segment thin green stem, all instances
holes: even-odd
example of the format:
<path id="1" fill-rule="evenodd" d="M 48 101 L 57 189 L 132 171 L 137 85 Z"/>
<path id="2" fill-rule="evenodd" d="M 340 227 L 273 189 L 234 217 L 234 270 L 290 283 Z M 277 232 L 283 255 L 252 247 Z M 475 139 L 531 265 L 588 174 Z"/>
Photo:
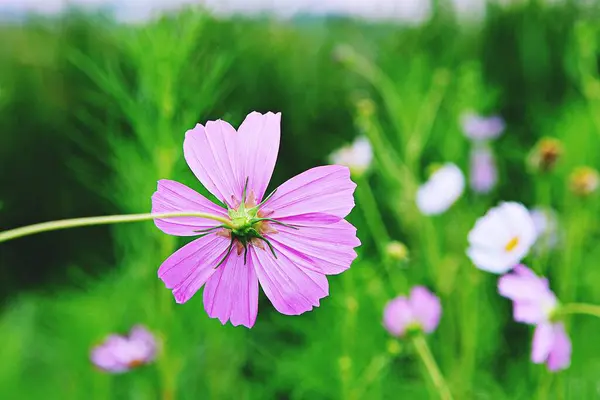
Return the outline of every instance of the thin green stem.
<path id="1" fill-rule="evenodd" d="M 211 214 L 198 212 L 170 212 L 166 213 L 151 213 L 139 214 L 117 215 L 76 218 L 51 221 L 47 222 L 30 225 L 0 232 L 0 243 L 10 240 L 43 232 L 80 227 L 142 221 L 158 219 L 164 219 L 180 217 L 195 217 L 209 219 L 221 222 L 226 226 L 232 227 L 231 221 L 227 218 Z"/>
<path id="2" fill-rule="evenodd" d="M 396 292 L 400 292 L 405 290 L 407 286 L 406 279 L 404 275 L 393 270 L 393 266 L 386 249 L 391 240 L 382 215 L 377 204 L 376 198 L 369 184 L 368 180 L 365 177 L 359 180 L 357 190 L 357 198 L 360 203 L 366 223 L 377 248 L 384 270 L 387 275 L 390 288 Z"/>
<path id="3" fill-rule="evenodd" d="M 420 334 L 414 336 L 412 340 L 415 349 L 422 361 L 430 377 L 434 387 L 438 394 L 440 399 L 445 400 L 452 400 L 453 398 L 444 378 L 430 350 L 428 345 L 423 336 Z"/>
<path id="4" fill-rule="evenodd" d="M 386 257 L 385 247 L 390 240 L 390 238 L 386 228 L 383 222 L 383 219 L 378 207 L 376 199 L 371 189 L 367 179 L 363 178 L 359 182 L 357 190 L 357 196 L 361 205 L 367 225 L 373 237 L 382 258 Z"/>
<path id="5" fill-rule="evenodd" d="M 600 318 L 600 305 L 596 305 L 583 303 L 570 303 L 561 307 L 559 312 L 563 315 L 572 314 L 584 314 L 594 316 Z"/>
<path id="6" fill-rule="evenodd" d="M 369 388 L 377 379 L 381 377 L 381 373 L 386 366 L 388 366 L 391 360 L 389 354 L 382 354 L 377 356 L 373 357 L 371 361 L 358 381 L 354 392 L 354 396 L 359 399 L 365 398 L 365 393 Z"/>

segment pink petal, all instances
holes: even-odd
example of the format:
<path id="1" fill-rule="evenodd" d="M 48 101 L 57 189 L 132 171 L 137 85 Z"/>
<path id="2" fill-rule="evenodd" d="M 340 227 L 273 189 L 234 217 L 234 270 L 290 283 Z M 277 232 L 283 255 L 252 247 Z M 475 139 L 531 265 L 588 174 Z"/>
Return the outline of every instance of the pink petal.
<path id="1" fill-rule="evenodd" d="M 342 218 L 346 216 L 354 206 L 353 194 L 356 184 L 351 181 L 349 169 L 342 166 L 332 165 L 313 168 L 292 178 L 280 186 L 272 197 L 261 208 L 266 211 L 273 211 L 271 218 L 281 218 L 311 213 L 317 213 L 330 214 Z"/>
<path id="2" fill-rule="evenodd" d="M 543 322 L 547 320 L 547 315 L 542 307 L 538 303 L 534 303 L 519 301 L 515 301 L 513 304 L 513 317 L 515 321 L 528 324 L 535 324 Z"/>
<path id="3" fill-rule="evenodd" d="M 386 330 L 391 334 L 395 336 L 403 336 L 409 324 L 415 323 L 415 319 L 411 307 L 407 298 L 402 296 L 400 296 L 389 301 L 384 308 L 384 314 L 383 323 Z"/>
<path id="4" fill-rule="evenodd" d="M 420 322 L 423 329 L 426 333 L 430 333 L 436 329 L 440 321 L 442 309 L 439 298 L 432 293 L 427 288 L 420 286 L 416 286 L 411 291 L 409 298 L 409 302 L 415 319 L 416 319 Z"/>
<path id="5" fill-rule="evenodd" d="M 531 358 L 532 362 L 538 364 L 542 363 L 546 361 L 549 355 L 553 345 L 554 339 L 554 333 L 553 326 L 548 323 L 543 323 L 536 326 L 534 334 L 532 344 L 532 351 Z"/>
<path id="6" fill-rule="evenodd" d="M 155 343 L 155 341 L 154 337 L 151 332 L 148 331 L 144 326 L 140 325 L 137 325 L 131 328 L 129 335 L 129 339 L 135 341 L 143 341 L 149 343 Z"/>
<path id="7" fill-rule="evenodd" d="M 328 295 L 328 283 L 325 275 L 303 268 L 295 264 L 287 255 L 282 252 L 277 253 L 277 259 L 268 251 L 253 247 L 248 251 L 251 251 L 255 270 L 262 288 L 268 298 L 280 313 L 288 315 L 298 315 L 310 310 L 315 307 L 319 306 L 319 300 Z"/>
<path id="8" fill-rule="evenodd" d="M 234 249 L 225 263 L 220 266 L 207 282 L 203 294 L 203 298 L 205 310 L 211 318 L 217 318 L 224 325 L 229 319 L 234 326 L 243 325 L 250 328 L 254 325 L 258 310 L 258 280 L 253 265 L 252 257 L 248 257 L 246 266 L 243 255 L 238 255 Z"/>
<path id="9" fill-rule="evenodd" d="M 536 274 L 529 268 L 523 264 L 519 264 L 514 267 L 514 268 L 512 272 L 517 275 L 523 277 L 534 278 L 538 278 L 538 275 Z"/>
<path id="10" fill-rule="evenodd" d="M 129 368 L 126 364 L 121 361 L 118 353 L 127 347 L 126 339 L 116 335 L 112 335 L 108 337 L 104 343 L 94 348 L 91 353 L 91 361 L 98 367 L 106 371 L 116 373 L 127 371 Z"/>
<path id="11" fill-rule="evenodd" d="M 315 272 L 329 275 L 341 273 L 350 267 L 357 255 L 353 249 L 361 244 L 356 235 L 356 228 L 343 219 L 336 223 L 319 226 L 301 226 L 297 229 L 278 225 L 274 225 L 279 233 L 267 235 L 278 252 L 282 252 L 295 263 Z"/>
<path id="12" fill-rule="evenodd" d="M 321 213 L 308 213 L 287 217 L 279 218 L 278 221 L 288 224 L 298 226 L 304 226 L 325 225 L 332 224 L 338 222 L 344 218 L 342 218 L 334 215 Z"/>
<path id="13" fill-rule="evenodd" d="M 195 191 L 180 183 L 169 180 L 159 180 L 157 190 L 152 197 L 152 213 L 179 212 L 184 211 L 208 213 L 219 216 L 227 217 L 227 213 L 223 208 L 216 205 Z M 216 226 L 221 224 L 215 220 L 193 217 L 177 217 L 179 218 L 159 219 L 155 219 L 156 226 L 164 232 L 168 234 L 179 236 L 196 236 L 200 234 L 196 231 Z"/>
<path id="14" fill-rule="evenodd" d="M 568 368 L 571 361 L 571 354 L 572 348 L 570 339 L 566 332 L 563 323 L 554 324 L 554 339 L 551 351 L 548 357 L 547 364 L 550 371 L 556 371 Z"/>
<path id="15" fill-rule="evenodd" d="M 158 271 L 158 275 L 163 281 L 168 289 L 172 289 L 177 303 L 183 303 L 190 299 L 210 277 L 216 271 L 214 269 L 223 257 L 230 243 L 230 239 L 215 234 L 211 234 L 195 240 L 181 248 L 170 256 L 160 267 Z"/>
<path id="16" fill-rule="evenodd" d="M 548 286 L 547 280 L 538 276 L 529 269 L 521 265 L 514 268 L 514 272 L 502 276 L 498 281 L 498 291 L 500 295 L 514 301 L 522 300 L 529 301 L 535 301 L 541 298 L 552 297 L 553 295 Z"/>
<path id="17" fill-rule="evenodd" d="M 271 111 L 263 115 L 257 112 L 252 112 L 247 116 L 238 129 L 238 138 L 239 142 L 238 155 L 240 162 L 238 173 L 243 185 L 247 177 L 248 179 L 248 192 L 253 191 L 258 201 L 262 199 L 272 175 L 279 150 L 281 113 L 273 114 Z"/>
<path id="18" fill-rule="evenodd" d="M 237 158 L 237 141 L 239 136 L 233 127 L 226 122 L 221 120 L 207 122 L 206 127 L 199 124 L 193 129 L 186 132 L 184 143 L 184 156 L 190 168 L 203 185 L 218 199 L 231 207 L 236 207 L 241 198 L 244 183 L 239 176 L 240 162 Z"/>
<path id="19" fill-rule="evenodd" d="M 498 172 L 494 155 L 488 146 L 481 146 L 477 145 L 471 153 L 470 158 L 470 186 L 475 192 L 483 194 L 488 193 L 496 186 L 498 179 Z"/>
<path id="20" fill-rule="evenodd" d="M 131 345 L 136 347 L 136 352 L 144 362 L 149 362 L 154 359 L 156 354 L 157 344 L 155 339 L 151 332 L 150 332 L 144 327 L 140 325 L 135 325 L 131 330 L 129 336 L 129 341 Z"/>

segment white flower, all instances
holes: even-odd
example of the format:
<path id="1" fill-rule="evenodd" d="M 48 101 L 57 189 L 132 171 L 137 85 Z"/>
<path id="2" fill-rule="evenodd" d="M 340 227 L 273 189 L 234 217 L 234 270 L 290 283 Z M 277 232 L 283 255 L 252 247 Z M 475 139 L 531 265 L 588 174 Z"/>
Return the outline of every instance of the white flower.
<path id="1" fill-rule="evenodd" d="M 465 179 L 463 173 L 455 164 L 447 163 L 437 170 L 430 176 L 429 180 L 418 189 L 416 199 L 417 206 L 424 215 L 436 215 L 444 212 L 457 201 L 464 191 L 465 183 Z"/>
<path id="2" fill-rule="evenodd" d="M 367 138 L 361 136 L 358 138 L 350 145 L 345 146 L 337 150 L 331 154 L 330 159 L 333 164 L 343 165 L 348 167 L 353 175 L 360 176 L 368 169 L 372 161 L 373 153 L 371 145 Z"/>
<path id="3" fill-rule="evenodd" d="M 514 202 L 505 202 L 496 207 L 491 209 L 482 217 L 478 219 L 473 229 L 469 232 L 468 241 L 470 246 L 466 252 L 477 268 L 494 273 L 501 274 L 507 272 L 520 262 L 527 254 L 537 238 L 536 228 L 528 210 L 522 204 Z"/>

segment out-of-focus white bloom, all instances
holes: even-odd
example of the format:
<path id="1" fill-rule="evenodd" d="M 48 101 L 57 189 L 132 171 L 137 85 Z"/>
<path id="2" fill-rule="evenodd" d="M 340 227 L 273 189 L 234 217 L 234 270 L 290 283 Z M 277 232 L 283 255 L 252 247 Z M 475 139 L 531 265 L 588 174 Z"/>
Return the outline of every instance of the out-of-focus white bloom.
<path id="1" fill-rule="evenodd" d="M 530 214 L 535 226 L 537 239 L 534 247 L 539 251 L 545 251 L 554 248 L 558 242 L 558 218 L 556 213 L 554 210 L 538 207 L 530 210 Z"/>
<path id="2" fill-rule="evenodd" d="M 348 167 L 353 175 L 358 176 L 364 174 L 371 164 L 373 156 L 373 153 L 371 145 L 367 138 L 361 136 L 358 138 L 350 145 L 345 146 L 337 150 L 331 154 L 330 159 L 333 164 L 343 165 Z"/>
<path id="3" fill-rule="evenodd" d="M 505 202 L 489 210 L 484 216 L 478 219 L 474 227 L 469 233 L 468 238 L 469 246 L 467 254 L 477 268 L 494 273 L 501 274 L 507 272 L 520 262 L 528 253 L 535 241 L 537 236 L 534 222 L 528 210 L 522 204 L 514 202 Z"/>
<path id="4" fill-rule="evenodd" d="M 424 215 L 436 215 L 444 212 L 458 200 L 464 191 L 465 183 L 465 178 L 461 170 L 454 164 L 450 163 L 446 163 L 432 174 L 427 182 L 426 182 L 418 189 L 416 199 L 417 206 Z"/>

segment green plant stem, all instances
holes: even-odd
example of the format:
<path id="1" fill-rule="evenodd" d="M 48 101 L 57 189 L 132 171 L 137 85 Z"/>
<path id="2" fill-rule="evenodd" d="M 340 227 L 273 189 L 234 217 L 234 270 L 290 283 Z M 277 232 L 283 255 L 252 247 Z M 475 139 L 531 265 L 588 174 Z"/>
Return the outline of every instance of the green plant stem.
<path id="1" fill-rule="evenodd" d="M 365 398 L 365 393 L 369 388 L 377 379 L 381 377 L 381 374 L 385 367 L 388 366 L 391 360 L 389 354 L 381 354 L 372 358 L 372 359 L 357 383 L 354 395 L 356 398 L 361 399 Z"/>
<path id="2" fill-rule="evenodd" d="M 362 206 L 361 208 L 363 212 L 367 225 L 373 237 L 381 257 L 384 258 L 386 257 L 385 247 L 390 240 L 389 235 L 385 226 L 374 195 L 366 178 L 362 178 L 359 182 L 357 190 L 357 196 Z"/>
<path id="3" fill-rule="evenodd" d="M 434 387 L 438 394 L 440 399 L 445 400 L 452 400 L 453 398 L 451 393 L 428 346 L 422 334 L 420 334 L 413 337 L 412 341 L 415 349 L 422 361 L 428 374 L 430 377 Z"/>
<path id="4" fill-rule="evenodd" d="M 596 305 L 583 303 L 570 303 L 561 307 L 560 312 L 562 315 L 575 314 L 583 314 L 593 316 L 600 318 L 600 305 Z"/>
<path id="5" fill-rule="evenodd" d="M 151 213 L 139 214 L 117 215 L 89 217 L 78 218 L 58 220 L 35 224 L 0 232 L 0 243 L 10 240 L 43 232 L 59 230 L 79 227 L 133 222 L 159 219 L 163 219 L 181 217 L 196 217 L 214 220 L 222 223 L 227 226 L 231 226 L 231 221 L 226 218 L 206 213 L 196 212 L 170 212 L 168 213 Z"/>
<path id="6" fill-rule="evenodd" d="M 406 279 L 401 273 L 394 273 L 392 263 L 387 254 L 386 247 L 391 240 L 388 232 L 385 226 L 383 217 L 379 210 L 375 196 L 366 178 L 363 178 L 358 181 L 357 194 L 358 200 L 360 203 L 367 226 L 375 243 L 389 281 L 391 288 L 396 292 L 405 290 L 407 286 Z"/>

